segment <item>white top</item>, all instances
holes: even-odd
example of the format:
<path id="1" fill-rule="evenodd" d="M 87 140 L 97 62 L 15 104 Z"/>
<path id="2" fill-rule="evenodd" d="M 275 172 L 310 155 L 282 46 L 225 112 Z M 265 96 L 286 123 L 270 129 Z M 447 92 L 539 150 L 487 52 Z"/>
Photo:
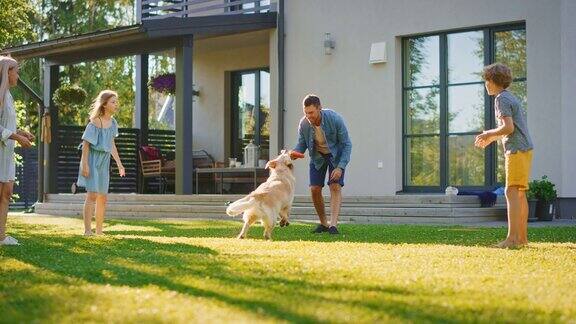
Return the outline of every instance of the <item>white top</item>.
<path id="1" fill-rule="evenodd" d="M 14 154 L 15 140 L 7 138 L 16 132 L 16 114 L 14 106 L 14 101 L 9 91 L 7 91 L 4 101 L 4 105 L 0 110 L 0 182 L 15 181 L 15 159 Z"/>

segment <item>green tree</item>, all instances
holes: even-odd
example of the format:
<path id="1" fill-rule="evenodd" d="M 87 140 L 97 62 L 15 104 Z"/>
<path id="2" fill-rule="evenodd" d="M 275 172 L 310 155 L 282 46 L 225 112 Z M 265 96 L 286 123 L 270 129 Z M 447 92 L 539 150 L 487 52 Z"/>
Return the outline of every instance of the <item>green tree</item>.
<path id="1" fill-rule="evenodd" d="M 0 48 L 3 48 L 15 45 L 34 38 L 34 33 L 32 27 L 32 18 L 35 12 L 27 0 L 0 0 Z"/>

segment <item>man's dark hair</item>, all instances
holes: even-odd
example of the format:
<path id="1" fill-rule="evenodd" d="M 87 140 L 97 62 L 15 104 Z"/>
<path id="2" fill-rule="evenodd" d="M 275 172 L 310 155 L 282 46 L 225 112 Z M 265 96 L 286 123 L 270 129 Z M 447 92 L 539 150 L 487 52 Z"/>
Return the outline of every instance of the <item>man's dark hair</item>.
<path id="1" fill-rule="evenodd" d="M 318 108 L 322 107 L 321 106 L 321 103 L 319 97 L 313 94 L 309 94 L 304 98 L 303 102 L 303 106 L 306 107 L 312 105 Z"/>

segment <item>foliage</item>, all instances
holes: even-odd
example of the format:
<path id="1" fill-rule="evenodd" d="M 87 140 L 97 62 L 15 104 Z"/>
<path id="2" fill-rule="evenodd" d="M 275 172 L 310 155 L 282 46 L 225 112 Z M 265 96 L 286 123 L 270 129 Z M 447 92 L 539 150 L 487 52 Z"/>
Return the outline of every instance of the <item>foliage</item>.
<path id="1" fill-rule="evenodd" d="M 342 224 L 340 236 L 309 233 L 313 225 L 296 223 L 284 228 L 276 228 L 273 242 L 262 241 L 262 226 L 253 226 L 246 241 L 234 239 L 242 226 L 240 222 L 224 221 L 109 220 L 105 223 L 105 237 L 82 238 L 82 220 L 77 218 L 18 216 L 9 218 L 9 232 L 23 243 L 20 247 L 0 247 L 0 291 L 6 292 L 0 300 L 1 321 L 11 323 L 131 322 L 188 323 L 196 322 L 345 323 L 498 323 L 502 322 L 551 323 L 569 322 L 576 317 L 576 275 L 573 269 L 576 227 L 534 228 L 530 230 L 531 247 L 518 250 L 499 250 L 488 246 L 506 235 L 506 229 L 445 226 L 373 225 Z"/>
<path id="2" fill-rule="evenodd" d="M 32 17 L 34 16 L 35 12 L 29 2 L 25 0 L 0 0 L 0 48 L 9 47 L 19 44 L 27 40 L 33 39 L 35 35 L 32 28 Z"/>
<path id="3" fill-rule="evenodd" d="M 533 180 L 529 182 L 529 189 L 527 193 L 528 199 L 536 199 L 541 200 L 548 203 L 553 202 L 557 197 L 557 192 L 555 189 L 555 184 L 550 181 L 546 175 L 543 175 L 540 180 Z"/>
<path id="4" fill-rule="evenodd" d="M 37 14 L 32 17 L 32 30 L 36 33 L 31 33 L 27 37 L 19 42 L 27 42 L 50 39 L 108 29 L 134 23 L 134 2 L 130 0 L 113 1 L 109 0 L 88 0 L 70 1 L 48 0 L 29 0 L 30 5 L 38 10 Z M 133 122 L 134 100 L 133 80 L 134 70 L 134 57 L 121 57 L 108 60 L 84 63 L 62 67 L 60 77 L 62 83 L 76 84 L 85 89 L 89 98 L 94 98 L 101 90 L 109 88 L 118 92 L 121 102 L 120 109 L 115 117 L 121 127 L 131 127 Z M 19 62 L 21 67 L 20 72 L 21 79 L 32 87 L 38 94 L 42 93 L 41 65 L 38 59 L 30 59 Z M 60 122 L 64 124 L 84 124 L 87 120 L 89 106 L 76 112 L 78 116 L 74 118 L 64 114 L 59 114 Z M 24 98 L 29 116 L 34 116 L 33 125 L 36 129 L 38 119 L 36 115 L 37 104 L 25 96 L 22 90 L 15 89 L 15 97 Z M 16 3 L 25 1 L 19 0 L 11 1 Z"/>

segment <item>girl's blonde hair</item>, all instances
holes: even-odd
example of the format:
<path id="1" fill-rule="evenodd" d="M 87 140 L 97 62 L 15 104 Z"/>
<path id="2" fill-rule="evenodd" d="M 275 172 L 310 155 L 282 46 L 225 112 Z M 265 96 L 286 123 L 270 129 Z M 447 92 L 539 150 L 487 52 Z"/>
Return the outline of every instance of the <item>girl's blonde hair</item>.
<path id="1" fill-rule="evenodd" d="M 5 98 L 7 93 L 9 89 L 8 73 L 10 69 L 19 67 L 16 60 L 8 56 L 0 56 L 0 109 L 3 109 Z"/>
<path id="2" fill-rule="evenodd" d="M 115 91 L 109 90 L 102 90 L 94 100 L 91 106 L 90 115 L 90 119 L 92 120 L 103 115 L 104 115 L 105 111 L 104 110 L 104 105 L 113 97 L 118 97 L 117 93 Z"/>

